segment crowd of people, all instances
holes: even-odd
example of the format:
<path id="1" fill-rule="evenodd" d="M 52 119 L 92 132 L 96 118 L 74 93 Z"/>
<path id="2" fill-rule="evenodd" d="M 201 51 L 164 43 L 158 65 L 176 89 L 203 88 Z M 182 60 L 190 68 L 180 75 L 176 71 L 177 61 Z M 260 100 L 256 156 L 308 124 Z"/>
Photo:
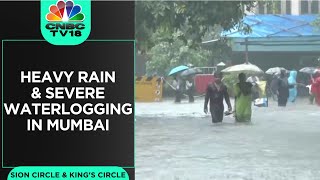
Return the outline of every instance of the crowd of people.
<path id="1" fill-rule="evenodd" d="M 193 94 L 194 90 L 194 86 L 192 77 L 184 78 L 183 78 L 178 75 L 176 75 L 175 77 L 174 75 L 173 85 L 172 85 L 175 90 L 175 103 L 180 103 L 185 91 L 188 96 L 189 100 L 190 103 L 194 102 L 194 98 Z"/>
<path id="2" fill-rule="evenodd" d="M 204 106 L 204 112 L 208 114 L 208 104 L 210 104 L 210 111 L 213 123 L 222 122 L 224 114 L 234 114 L 235 120 L 238 122 L 251 122 L 252 106 L 252 102 L 253 98 L 256 98 L 254 94 L 254 87 L 257 83 L 259 81 L 258 77 L 252 76 L 247 79 L 245 73 L 240 73 L 238 77 L 238 82 L 233 87 L 235 99 L 234 107 L 234 111 L 232 111 L 232 107 L 230 101 L 230 99 L 227 88 L 222 81 L 222 73 L 215 73 L 215 81 L 209 84 L 206 91 Z M 270 84 L 271 88 L 277 96 L 278 106 L 282 107 L 286 106 L 288 101 L 291 102 L 295 102 L 297 97 L 297 88 L 298 84 L 296 80 L 297 76 L 297 71 L 290 71 L 289 76 L 287 76 L 286 70 L 282 70 L 280 74 L 274 76 Z M 318 73 L 311 77 L 310 82 L 310 102 L 316 101 L 316 102 L 320 107 L 320 74 Z M 228 111 L 224 112 L 224 105 L 223 103 L 224 99 L 228 107 Z"/>
<path id="3" fill-rule="evenodd" d="M 227 86 L 222 81 L 223 77 L 221 72 L 214 74 L 214 82 L 209 84 L 206 90 L 204 106 L 204 112 L 207 113 L 210 111 L 213 123 L 222 122 L 224 115 L 234 114 L 235 120 L 238 122 L 251 122 L 251 108 L 253 100 L 259 99 L 259 90 L 258 84 L 260 83 L 260 79 L 256 76 L 251 76 L 247 78 L 245 73 L 240 73 L 238 76 L 238 82 L 232 87 L 228 87 L 233 89 L 235 102 L 234 103 L 234 108 L 232 108 Z M 279 107 L 285 107 L 288 102 L 294 103 L 296 101 L 298 94 L 298 85 L 302 85 L 301 83 L 297 83 L 297 71 L 293 70 L 288 72 L 285 70 L 281 70 L 281 72 L 273 75 L 273 77 L 269 82 L 267 86 L 271 92 L 271 96 L 275 96 Z M 194 102 L 194 95 L 193 97 L 194 87 L 193 80 L 191 77 L 187 78 L 183 78 L 178 75 L 175 75 L 173 83 L 173 87 L 175 90 L 175 102 L 180 103 L 185 92 L 188 97 L 190 103 Z M 306 88 L 309 88 L 310 102 L 312 105 L 315 101 L 320 107 L 320 70 L 317 74 L 310 75 L 310 81 Z M 224 111 L 224 105 L 223 103 L 224 99 L 228 107 L 228 111 Z M 208 108 L 208 104 L 210 104 L 209 110 Z"/>
<path id="4" fill-rule="evenodd" d="M 316 104 L 320 106 L 320 73 L 316 73 L 312 75 L 310 75 L 310 80 L 308 85 L 300 84 L 297 81 L 297 71 L 293 71 L 295 70 L 289 72 L 289 77 L 287 77 L 286 72 L 285 70 L 282 70 L 280 74 L 280 75 L 275 74 L 270 84 L 271 91 L 275 94 L 277 95 L 278 103 L 279 106 L 286 106 L 287 102 L 295 102 L 298 94 L 298 90 L 297 89 L 298 85 L 306 86 L 304 87 L 308 88 L 309 95 L 310 103 L 310 104 L 314 104 L 315 101 L 317 103 Z"/>

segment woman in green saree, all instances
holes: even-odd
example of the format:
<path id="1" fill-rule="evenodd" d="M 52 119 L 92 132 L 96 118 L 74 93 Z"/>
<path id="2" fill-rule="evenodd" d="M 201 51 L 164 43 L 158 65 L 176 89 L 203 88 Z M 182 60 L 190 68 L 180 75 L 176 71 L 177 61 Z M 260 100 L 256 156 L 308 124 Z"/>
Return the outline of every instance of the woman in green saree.
<path id="1" fill-rule="evenodd" d="M 251 121 L 251 117 L 252 109 L 251 111 L 252 95 L 252 84 L 248 82 L 246 82 L 246 76 L 244 73 L 240 73 L 238 77 L 239 79 L 239 83 L 236 84 L 234 88 L 235 94 L 235 118 L 237 122 L 249 122 Z"/>

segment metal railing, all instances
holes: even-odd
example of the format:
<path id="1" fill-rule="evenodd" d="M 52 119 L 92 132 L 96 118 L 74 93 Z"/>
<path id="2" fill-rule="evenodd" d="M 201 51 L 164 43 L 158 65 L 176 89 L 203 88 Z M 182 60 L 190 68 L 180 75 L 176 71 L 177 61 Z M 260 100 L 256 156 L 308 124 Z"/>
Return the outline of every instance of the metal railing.
<path id="1" fill-rule="evenodd" d="M 217 71 L 217 67 L 195 67 L 201 70 L 201 73 L 199 74 L 215 74 L 213 73 Z"/>

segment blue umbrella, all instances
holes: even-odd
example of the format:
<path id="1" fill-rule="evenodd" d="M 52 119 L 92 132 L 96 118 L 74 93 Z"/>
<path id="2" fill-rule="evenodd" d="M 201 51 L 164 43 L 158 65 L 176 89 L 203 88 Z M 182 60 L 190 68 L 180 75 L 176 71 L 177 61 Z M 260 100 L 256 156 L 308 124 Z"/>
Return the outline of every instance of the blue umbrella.
<path id="1" fill-rule="evenodd" d="M 177 67 L 176 67 L 172 69 L 171 70 L 169 74 L 167 75 L 170 76 L 179 72 L 183 71 L 187 69 L 189 69 L 189 67 L 187 66 L 182 65 Z"/>

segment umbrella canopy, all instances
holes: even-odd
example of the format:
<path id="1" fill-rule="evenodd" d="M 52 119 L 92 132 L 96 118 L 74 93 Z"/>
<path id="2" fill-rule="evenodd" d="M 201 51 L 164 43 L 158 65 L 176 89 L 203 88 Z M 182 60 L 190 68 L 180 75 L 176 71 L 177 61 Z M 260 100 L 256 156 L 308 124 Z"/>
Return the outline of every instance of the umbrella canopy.
<path id="1" fill-rule="evenodd" d="M 182 72 L 181 75 L 183 77 L 185 77 L 197 74 L 201 73 L 201 70 L 197 68 L 190 68 L 192 69 L 188 69 Z"/>
<path id="2" fill-rule="evenodd" d="M 314 74 L 318 71 L 317 68 L 313 67 L 305 67 L 301 69 L 298 71 L 304 73 L 309 74 Z"/>
<path id="3" fill-rule="evenodd" d="M 169 76 L 170 76 L 179 72 L 183 71 L 187 69 L 189 69 L 189 67 L 188 66 L 180 65 L 182 66 L 178 66 L 172 69 L 171 70 L 168 75 Z"/>
<path id="4" fill-rule="evenodd" d="M 246 64 L 241 64 L 232 66 L 222 70 L 221 72 L 228 73 L 243 73 L 241 72 L 245 73 L 256 74 L 264 73 L 260 68 L 255 65 L 248 63 L 244 63 Z"/>
<path id="5" fill-rule="evenodd" d="M 282 67 L 275 67 L 268 69 L 266 72 L 266 74 L 270 74 L 271 75 L 276 74 L 280 74 L 281 73 L 281 69 L 282 70 L 288 71 L 284 68 Z"/>

